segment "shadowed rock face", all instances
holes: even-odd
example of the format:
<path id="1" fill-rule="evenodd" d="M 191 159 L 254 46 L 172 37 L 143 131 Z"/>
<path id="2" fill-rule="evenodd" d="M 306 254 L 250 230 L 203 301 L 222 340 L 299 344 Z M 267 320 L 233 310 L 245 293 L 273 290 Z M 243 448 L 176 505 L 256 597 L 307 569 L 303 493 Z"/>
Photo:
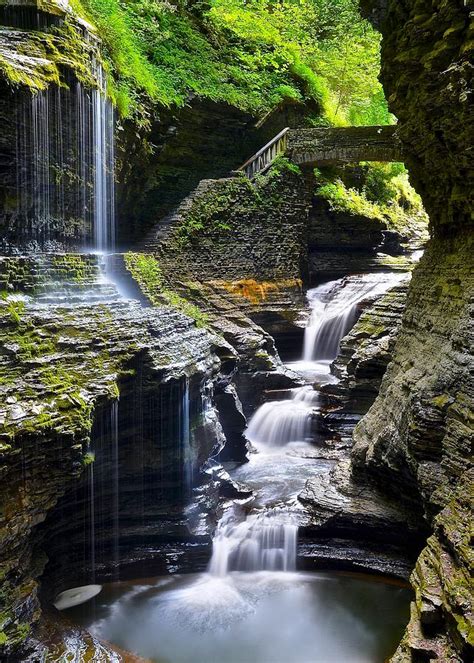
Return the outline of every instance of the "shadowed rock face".
<path id="1" fill-rule="evenodd" d="M 472 203 L 472 163 L 469 159 L 471 121 L 468 116 L 469 81 L 472 70 L 468 38 L 469 2 L 439 0 L 411 2 L 362 3 L 370 15 L 376 11 L 384 37 L 382 51 L 383 68 L 382 75 L 390 106 L 399 119 L 399 131 L 411 176 L 430 216 L 432 236 L 423 259 L 414 272 L 401 331 L 379 397 L 356 429 L 353 462 L 356 476 L 366 475 L 386 490 L 409 502 L 422 500 L 427 520 L 435 529 L 419 559 L 412 579 L 416 592 L 410 624 L 394 660 L 469 660 L 472 656 L 472 586 L 468 581 L 473 559 L 467 554 L 466 521 L 472 508 L 471 444 L 474 438 L 473 419 L 472 338 L 471 300 L 474 290 Z"/>
<path id="2" fill-rule="evenodd" d="M 455 228 L 472 221 L 472 191 L 473 177 L 471 144 L 472 120 L 470 106 L 472 71 L 472 44 L 468 40 L 470 0 L 433 0 L 398 2 L 391 0 L 362 0 L 362 7 L 370 16 L 373 11 L 378 15 L 383 38 L 382 49 L 382 79 L 391 110 L 399 120 L 398 134 L 403 144 L 404 156 L 416 189 L 422 195 L 424 205 L 430 217 L 434 234 L 444 232 L 453 233 Z"/>

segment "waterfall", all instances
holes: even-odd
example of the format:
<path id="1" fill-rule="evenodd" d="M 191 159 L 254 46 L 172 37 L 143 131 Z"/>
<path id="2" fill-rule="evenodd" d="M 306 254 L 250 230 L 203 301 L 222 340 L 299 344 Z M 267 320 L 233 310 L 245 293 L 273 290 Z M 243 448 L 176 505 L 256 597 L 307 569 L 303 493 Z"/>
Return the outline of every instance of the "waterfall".
<path id="1" fill-rule="evenodd" d="M 219 523 L 213 542 L 213 550 L 209 568 L 210 574 L 221 577 L 225 576 L 231 571 L 240 571 L 251 572 L 264 570 L 271 571 L 292 571 L 296 568 L 297 525 L 292 522 L 288 511 L 274 510 L 250 516 L 241 521 L 238 517 L 237 507 L 233 506 L 224 514 Z"/>
<path id="2" fill-rule="evenodd" d="M 311 386 L 306 386 L 293 392 L 291 400 L 271 401 L 260 406 L 251 419 L 245 432 L 246 436 L 253 444 L 277 448 L 292 442 L 305 442 L 311 435 L 311 426 L 313 414 L 313 409 L 317 404 L 317 394 Z"/>
<path id="3" fill-rule="evenodd" d="M 95 521 L 95 492 L 94 469 L 94 462 L 91 462 L 89 466 L 90 469 L 89 474 L 89 498 L 90 520 L 90 555 L 91 577 L 92 584 L 95 582 L 96 572 L 96 560 Z"/>
<path id="4" fill-rule="evenodd" d="M 190 406 L 189 383 L 189 379 L 186 375 L 181 405 L 181 439 L 183 466 L 184 478 L 184 484 L 187 496 L 191 494 L 193 485 L 193 454 L 191 445 L 190 426 Z"/>
<path id="5" fill-rule="evenodd" d="M 359 304 L 365 300 L 375 298 L 385 292 L 405 278 L 405 274 L 381 273 L 347 277 L 336 281 L 329 282 L 308 291 L 307 295 L 311 311 L 310 321 L 305 331 L 304 348 L 303 356 L 305 361 L 331 361 L 338 356 L 341 339 L 350 331 L 358 318 Z"/>
<path id="6" fill-rule="evenodd" d="M 115 204 L 114 181 L 114 112 L 113 107 L 106 93 L 106 81 L 104 72 L 101 66 L 97 66 L 97 76 L 99 87 L 92 92 L 92 109 L 94 176 L 94 238 L 95 248 L 100 251 L 104 251 L 108 249 L 113 249 L 115 241 Z"/>
<path id="7" fill-rule="evenodd" d="M 357 320 L 360 302 L 379 296 L 405 278 L 405 274 L 379 273 L 354 276 L 326 283 L 309 291 L 307 295 L 311 309 L 310 321 L 305 331 L 304 358 L 305 362 L 329 362 L 337 357 L 341 340 L 350 330 Z M 318 404 L 318 394 L 311 386 L 307 386 L 293 391 L 291 399 L 264 403 L 253 415 L 246 430 L 246 436 L 252 443 L 265 448 L 278 448 L 291 443 L 308 441 L 311 437 L 311 428 L 314 411 Z"/>
<path id="8" fill-rule="evenodd" d="M 36 249 L 39 243 L 45 250 L 58 248 L 56 242 L 78 248 L 86 248 L 92 240 L 95 250 L 102 251 L 115 248 L 115 191 L 114 178 L 115 144 L 114 135 L 115 119 L 113 106 L 107 95 L 106 76 L 100 63 L 95 62 L 91 65 L 98 88 L 90 90 L 78 82 L 68 89 L 52 86 L 25 97 L 18 104 L 16 146 L 17 235 Z"/>

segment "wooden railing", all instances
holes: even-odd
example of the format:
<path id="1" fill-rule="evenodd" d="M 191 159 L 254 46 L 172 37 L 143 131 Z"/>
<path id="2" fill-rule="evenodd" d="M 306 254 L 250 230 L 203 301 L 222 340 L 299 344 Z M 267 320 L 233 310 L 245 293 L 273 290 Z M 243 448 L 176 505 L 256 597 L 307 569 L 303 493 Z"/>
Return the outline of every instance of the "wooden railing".
<path id="1" fill-rule="evenodd" d="M 250 180 L 259 173 L 264 173 L 271 165 L 275 158 L 286 152 L 287 146 L 287 133 L 289 129 L 288 126 L 278 134 L 240 167 L 236 172 L 239 173 L 243 172 Z"/>

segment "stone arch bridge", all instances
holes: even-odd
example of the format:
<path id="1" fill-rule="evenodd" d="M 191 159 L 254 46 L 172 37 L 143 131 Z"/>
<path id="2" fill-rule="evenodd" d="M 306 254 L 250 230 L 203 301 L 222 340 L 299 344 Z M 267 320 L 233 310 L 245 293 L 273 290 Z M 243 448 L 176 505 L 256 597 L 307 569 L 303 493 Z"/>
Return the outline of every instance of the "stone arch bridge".
<path id="1" fill-rule="evenodd" d="M 397 137 L 397 126 L 362 126 L 360 127 L 343 127 L 291 129 L 287 128 L 283 130 L 239 168 L 237 172 L 243 172 L 250 178 L 267 170 L 276 157 L 282 155 L 286 156 L 294 163 L 302 167 L 314 167 L 318 165 L 344 163 L 356 163 L 362 161 L 398 162 L 403 160 L 402 144 Z"/>

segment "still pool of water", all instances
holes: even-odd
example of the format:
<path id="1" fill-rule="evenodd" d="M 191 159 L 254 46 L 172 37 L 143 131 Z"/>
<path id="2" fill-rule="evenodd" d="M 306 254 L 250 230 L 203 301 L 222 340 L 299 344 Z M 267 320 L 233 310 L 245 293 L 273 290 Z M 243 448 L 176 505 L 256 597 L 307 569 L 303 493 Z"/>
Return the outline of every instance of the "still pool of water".
<path id="1" fill-rule="evenodd" d="M 340 574 L 318 573 L 283 573 L 262 571 L 255 573 L 233 572 L 222 578 L 206 574 L 175 576 L 144 581 L 115 583 L 105 586 L 101 594 L 86 604 L 64 611 L 72 621 L 88 628 L 94 635 L 155 662 L 165 663 L 383 663 L 394 651 L 409 617 L 410 591 L 406 588 L 361 577 Z"/>

